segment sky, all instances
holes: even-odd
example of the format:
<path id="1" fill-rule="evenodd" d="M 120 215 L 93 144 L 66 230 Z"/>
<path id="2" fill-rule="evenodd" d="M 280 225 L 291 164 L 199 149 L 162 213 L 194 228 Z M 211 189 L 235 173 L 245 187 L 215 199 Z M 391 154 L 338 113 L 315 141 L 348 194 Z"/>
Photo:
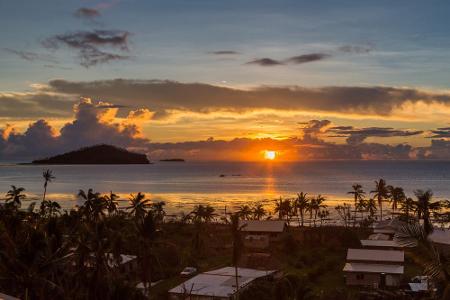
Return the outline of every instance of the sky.
<path id="1" fill-rule="evenodd" d="M 448 79 L 450 74 L 450 21 L 447 16 L 450 9 L 449 1 L 273 1 L 257 0 L 225 1 L 206 0 L 172 1 L 117 0 L 105 1 L 0 1 L 0 120 L 0 160 L 27 160 L 100 143 L 109 143 L 143 152 L 156 159 L 177 156 L 190 159 L 253 160 L 264 159 L 264 150 L 276 150 L 278 160 L 333 159 L 450 159 L 450 92 Z"/>

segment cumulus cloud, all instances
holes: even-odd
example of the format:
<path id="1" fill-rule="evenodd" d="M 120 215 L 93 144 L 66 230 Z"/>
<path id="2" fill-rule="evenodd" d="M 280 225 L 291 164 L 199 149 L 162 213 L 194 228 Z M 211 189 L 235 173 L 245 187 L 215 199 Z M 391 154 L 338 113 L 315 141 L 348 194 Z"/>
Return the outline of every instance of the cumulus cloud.
<path id="1" fill-rule="evenodd" d="M 143 113 L 136 113 L 132 119 L 126 119 L 122 122 L 117 122 L 116 117 L 119 108 L 113 106 L 109 106 L 102 102 L 94 103 L 89 99 L 83 99 L 74 106 L 74 120 L 65 124 L 58 133 L 44 120 L 39 120 L 29 125 L 28 129 L 22 133 L 16 131 L 9 126 L 1 131 L 0 152 L 2 159 L 34 159 L 48 156 L 90 145 L 105 143 L 127 148 L 139 149 L 146 148 L 149 142 L 146 138 L 142 137 L 140 125 L 132 120 Z"/>
<path id="2" fill-rule="evenodd" d="M 347 143 L 350 144 L 355 145 L 363 143 L 368 137 L 404 137 L 418 135 L 423 133 L 423 131 L 417 130 L 403 130 L 386 127 L 374 127 L 360 128 L 356 128 L 352 126 L 339 126 L 335 127 L 332 127 L 327 130 L 328 133 L 333 134 L 331 136 L 343 137 L 347 137 Z"/>
<path id="3" fill-rule="evenodd" d="M 136 80 L 117 79 L 109 80 L 78 82 L 62 80 L 54 80 L 49 82 L 48 91 L 77 96 L 89 96 L 94 98 L 105 99 L 118 103 L 126 99 L 128 105 L 136 107 L 145 107 L 150 108 L 157 113 L 164 114 L 165 110 L 176 109 L 200 112 L 207 112 L 222 109 L 233 111 L 241 111 L 259 109 L 292 110 L 330 113 L 390 116 L 394 110 L 400 108 L 404 103 L 450 104 L 450 94 L 442 92 L 432 92 L 416 89 L 379 86 L 365 87 L 326 87 L 312 88 L 297 86 L 263 86 L 247 90 L 197 83 L 183 83 L 172 81 L 150 80 Z"/>
<path id="4" fill-rule="evenodd" d="M 80 64 L 85 67 L 88 67 L 117 60 L 129 59 L 129 55 L 120 54 L 110 52 L 111 48 L 117 49 L 123 52 L 128 52 L 129 48 L 129 40 L 130 34 L 128 31 L 116 30 L 94 30 L 92 31 L 81 31 L 57 35 L 46 39 L 42 42 L 43 46 L 49 49 L 58 49 L 62 46 L 65 46 L 77 51 Z"/>

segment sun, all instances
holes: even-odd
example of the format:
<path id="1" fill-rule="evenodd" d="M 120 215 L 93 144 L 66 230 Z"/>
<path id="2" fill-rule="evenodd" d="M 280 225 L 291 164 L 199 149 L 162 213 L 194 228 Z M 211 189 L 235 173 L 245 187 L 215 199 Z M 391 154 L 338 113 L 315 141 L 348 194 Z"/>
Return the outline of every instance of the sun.
<path id="1" fill-rule="evenodd" d="M 277 155 L 276 151 L 270 150 L 266 150 L 264 153 L 264 158 L 267 160 L 273 160 L 275 159 Z"/>

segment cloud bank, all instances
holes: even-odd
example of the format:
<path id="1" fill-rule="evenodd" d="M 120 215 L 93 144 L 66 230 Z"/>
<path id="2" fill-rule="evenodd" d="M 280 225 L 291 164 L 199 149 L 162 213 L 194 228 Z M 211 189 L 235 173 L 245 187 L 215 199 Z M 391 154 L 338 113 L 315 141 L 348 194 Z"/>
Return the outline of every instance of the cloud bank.
<path id="1" fill-rule="evenodd" d="M 146 107 L 164 115 L 166 110 L 176 109 L 200 112 L 208 112 L 220 109 L 232 111 L 242 111 L 260 109 L 266 109 L 320 112 L 329 113 L 389 116 L 396 110 L 407 104 L 421 103 L 430 104 L 436 103 L 450 105 L 450 94 L 442 92 L 431 92 L 418 89 L 379 86 L 365 87 L 328 87 L 312 88 L 297 86 L 262 86 L 251 89 L 245 90 L 199 83 L 181 83 L 176 81 L 115 79 L 115 80 L 84 81 L 79 82 L 62 80 L 49 81 L 47 91 L 69 95 L 91 97 L 97 99 L 107 99 L 116 103 L 121 103 L 125 98 L 128 105 L 134 107 Z"/>

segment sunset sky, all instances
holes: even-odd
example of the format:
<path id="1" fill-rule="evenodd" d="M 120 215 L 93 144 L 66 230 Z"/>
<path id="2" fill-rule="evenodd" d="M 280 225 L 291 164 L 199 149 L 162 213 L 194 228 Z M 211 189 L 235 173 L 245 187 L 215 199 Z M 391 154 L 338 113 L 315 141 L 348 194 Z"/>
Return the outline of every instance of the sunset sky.
<path id="1" fill-rule="evenodd" d="M 176 157 L 192 159 L 255 160 L 264 159 L 264 150 L 275 150 L 279 160 L 332 159 L 450 159 L 450 56 L 449 21 L 450 1 L 271 1 L 259 0 L 223 1 L 209 0 L 169 1 L 119 0 L 106 2 L 94 1 L 14 1 L 0 0 L 0 161 L 29 160 L 99 143 L 108 143 L 144 152 L 154 159 Z"/>

